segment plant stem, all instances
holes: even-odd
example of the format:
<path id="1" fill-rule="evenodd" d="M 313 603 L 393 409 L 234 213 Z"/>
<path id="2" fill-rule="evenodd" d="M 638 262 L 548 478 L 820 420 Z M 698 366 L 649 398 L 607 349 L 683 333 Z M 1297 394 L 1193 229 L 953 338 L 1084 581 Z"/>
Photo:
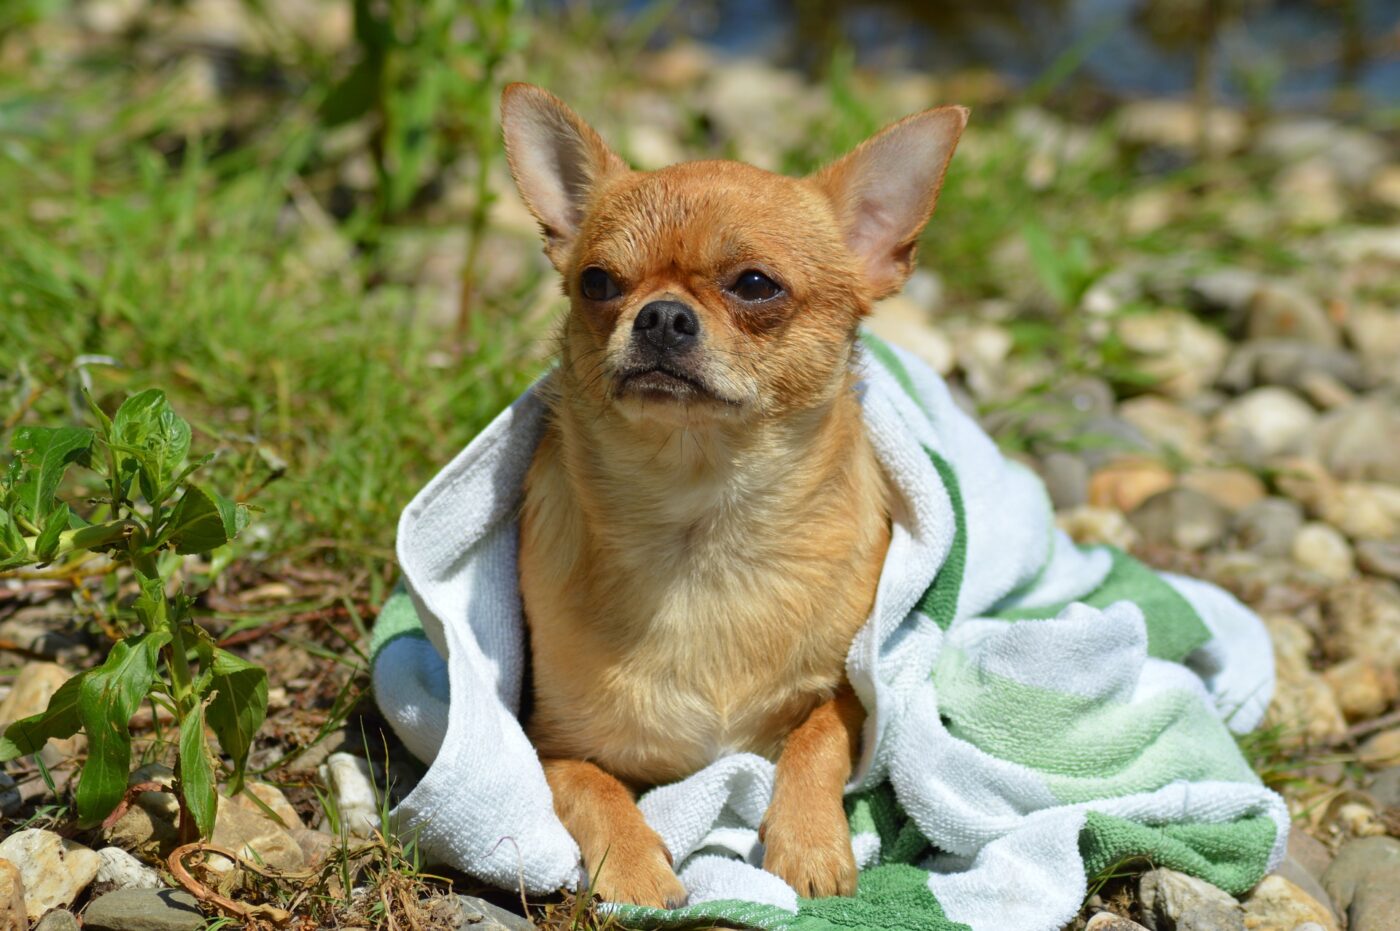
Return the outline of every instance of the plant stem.
<path id="1" fill-rule="evenodd" d="M 119 542 L 131 536 L 138 526 L 133 520 L 118 520 L 60 532 L 58 548 L 51 562 L 68 553 L 85 550 L 99 549 Z M 25 536 L 26 546 L 31 554 L 35 553 L 38 536 Z"/>

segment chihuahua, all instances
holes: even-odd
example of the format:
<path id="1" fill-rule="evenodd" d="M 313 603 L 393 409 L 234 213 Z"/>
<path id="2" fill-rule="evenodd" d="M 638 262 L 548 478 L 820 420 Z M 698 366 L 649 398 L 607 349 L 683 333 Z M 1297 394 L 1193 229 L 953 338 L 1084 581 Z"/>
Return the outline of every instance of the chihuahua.
<path id="1" fill-rule="evenodd" d="M 534 705 L 526 728 L 541 757 L 558 816 L 577 842 L 595 890 L 606 900 L 675 908 L 687 897 L 665 845 L 634 804 L 636 790 L 687 776 L 726 754 L 752 751 L 776 762 L 774 791 L 762 825 L 763 865 L 806 897 L 854 894 L 857 873 L 842 798 L 859 746 L 864 713 L 843 672 L 849 645 L 872 609 L 896 502 L 865 432 L 852 369 L 858 326 L 875 301 L 902 287 L 968 113 L 961 107 L 932 108 L 895 123 L 816 174 L 797 180 L 734 161 L 702 161 L 634 172 L 565 104 L 541 88 L 516 83 L 503 92 L 502 122 L 510 169 L 570 300 L 557 369 L 541 388 L 549 415 L 526 480 L 520 528 L 519 577 L 533 660 Z"/>

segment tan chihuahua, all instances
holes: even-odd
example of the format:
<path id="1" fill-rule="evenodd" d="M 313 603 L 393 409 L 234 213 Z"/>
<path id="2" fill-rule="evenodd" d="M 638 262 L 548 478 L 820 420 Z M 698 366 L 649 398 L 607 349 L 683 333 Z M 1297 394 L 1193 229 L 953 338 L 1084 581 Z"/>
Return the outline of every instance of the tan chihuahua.
<path id="1" fill-rule="evenodd" d="M 843 674 L 849 645 L 871 610 L 890 536 L 891 492 L 865 432 L 851 369 L 858 324 L 876 300 L 899 289 L 913 267 L 917 238 L 932 212 L 968 111 L 955 106 L 929 110 L 896 123 L 813 176 L 796 180 L 733 161 L 693 162 L 650 172 L 633 171 L 564 103 L 538 87 L 513 83 L 503 92 L 502 121 L 511 170 L 570 299 L 558 369 L 544 387 L 550 415 L 525 486 L 519 554 L 520 585 L 531 638 L 535 702 L 528 729 L 543 761 L 557 814 L 580 846 L 584 865 L 606 900 L 675 908 L 687 897 L 667 849 L 634 804 L 635 790 L 685 777 L 728 753 L 751 751 L 777 761 L 774 793 L 761 829 L 765 866 L 805 896 L 850 895 L 857 874 L 842 799 L 859 743 L 864 713 Z"/>

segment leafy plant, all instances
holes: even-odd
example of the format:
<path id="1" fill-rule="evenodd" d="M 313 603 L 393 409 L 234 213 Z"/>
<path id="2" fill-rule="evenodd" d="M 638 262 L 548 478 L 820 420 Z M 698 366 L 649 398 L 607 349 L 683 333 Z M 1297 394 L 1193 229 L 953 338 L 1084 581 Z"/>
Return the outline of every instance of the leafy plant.
<path id="1" fill-rule="evenodd" d="M 133 607 L 140 628 L 115 644 L 102 664 L 72 677 L 53 694 L 45 712 L 14 722 L 0 738 L 0 762 L 39 751 L 47 741 L 85 732 L 89 746 L 75 798 L 79 822 L 91 826 L 107 816 L 124 797 L 132 755 L 131 718 L 147 698 L 172 713 L 178 726 L 176 778 L 183 838 L 211 834 L 218 801 L 216 764 L 205 730 L 211 730 L 232 763 L 230 793 L 240 792 L 252 738 L 266 715 L 268 678 L 260 668 L 224 650 L 191 617 L 192 600 L 176 581 L 181 555 L 206 553 L 228 543 L 247 523 L 248 509 L 191 479 L 211 456 L 187 462 L 191 441 L 190 425 L 173 411 L 162 391 L 152 388 L 127 398 L 111 419 L 88 397 L 95 428 L 21 426 L 11 438 L 15 453 L 0 481 L 0 572 L 31 564 L 84 559 L 97 552 L 131 567 L 140 590 Z M 89 521 L 59 495 L 69 468 L 75 466 L 97 475 L 104 490 Z"/>

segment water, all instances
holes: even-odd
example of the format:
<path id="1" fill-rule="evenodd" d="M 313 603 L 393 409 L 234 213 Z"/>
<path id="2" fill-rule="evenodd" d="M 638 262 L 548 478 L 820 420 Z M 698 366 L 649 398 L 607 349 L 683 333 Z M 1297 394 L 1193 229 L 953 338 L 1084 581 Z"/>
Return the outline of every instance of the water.
<path id="1" fill-rule="evenodd" d="M 1253 99 L 1283 107 L 1322 107 L 1343 97 L 1357 107 L 1400 105 L 1400 0 L 946 0 L 937 3 L 912 0 L 702 0 L 679 1 L 661 38 L 688 35 L 730 53 L 765 56 L 779 63 L 815 69 L 837 45 L 850 45 L 862 67 L 914 69 L 936 73 L 971 67 L 989 67 L 1027 86 L 1067 57 L 1081 61 L 1073 80 L 1116 95 L 1177 95 L 1191 92 L 1198 49 L 1206 44 L 1213 52 L 1213 85 L 1220 98 L 1238 103 Z M 1209 2 L 1226 11 L 1215 37 L 1208 44 L 1192 31 L 1202 18 L 1193 12 Z M 626 7 L 637 10 L 652 0 L 627 0 Z"/>

